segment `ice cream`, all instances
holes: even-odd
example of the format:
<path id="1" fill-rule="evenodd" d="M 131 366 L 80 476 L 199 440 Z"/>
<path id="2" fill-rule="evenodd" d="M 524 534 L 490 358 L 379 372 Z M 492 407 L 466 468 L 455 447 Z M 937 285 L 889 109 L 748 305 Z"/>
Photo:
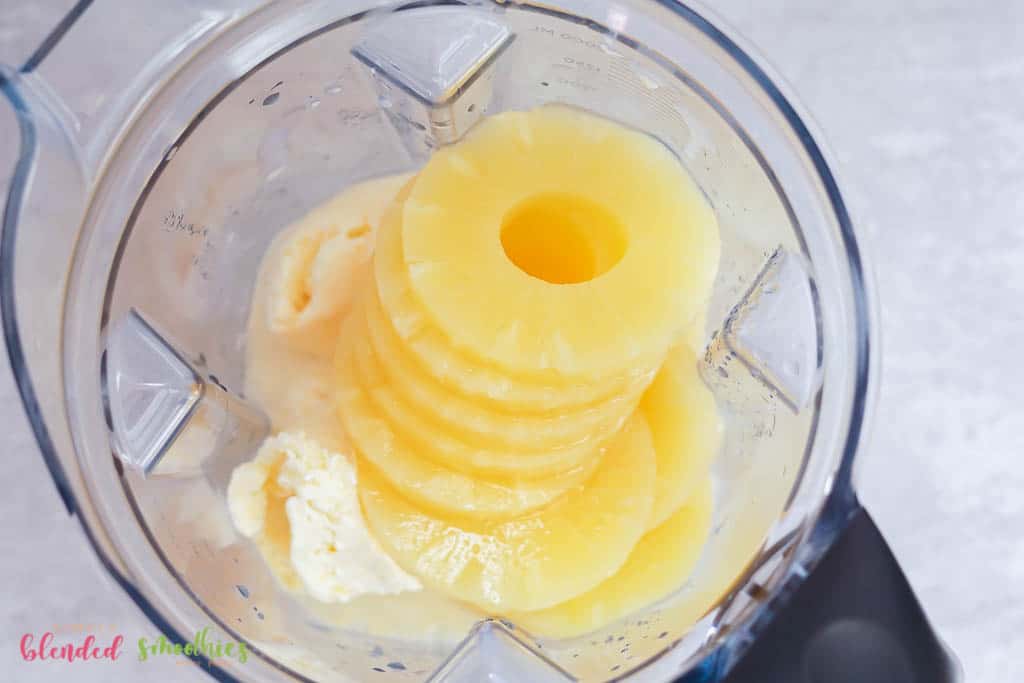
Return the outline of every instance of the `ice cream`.
<path id="1" fill-rule="evenodd" d="M 407 178 L 397 176 L 356 184 L 282 231 L 266 251 L 254 289 L 246 338 L 246 362 L 245 393 L 269 415 L 274 430 L 301 431 L 331 450 L 346 452 L 345 441 L 332 400 L 332 361 L 340 318 L 348 311 L 351 287 L 369 256 L 380 217 Z M 311 239 L 325 247 L 298 259 L 303 250 L 294 247 Z M 306 264 L 306 272 L 297 266 L 299 259 Z M 326 233 L 334 237 L 321 240 Z"/>
<path id="2" fill-rule="evenodd" d="M 268 249 L 254 291 L 247 337 L 246 393 L 268 413 L 275 434 L 265 442 L 253 460 L 235 469 L 228 490 L 228 505 L 236 530 L 256 543 L 279 583 L 291 592 L 305 593 L 324 603 L 343 603 L 361 595 L 387 595 L 419 589 L 419 582 L 399 568 L 377 545 L 365 527 L 357 496 L 356 473 L 345 438 L 338 425 L 331 397 L 331 362 L 339 321 L 349 306 L 352 283 L 370 257 L 374 230 L 381 214 L 405 178 L 400 177 L 363 183 L 350 188 L 282 232 Z"/>
<path id="3" fill-rule="evenodd" d="M 312 439 L 301 434 L 282 432 L 268 439 L 253 460 L 238 467 L 233 474 L 228 491 L 229 508 L 236 527 L 242 534 L 257 541 L 272 567 L 290 567 L 301 585 L 313 598 L 327 603 L 346 602 L 360 595 L 373 594 L 386 595 L 421 589 L 419 581 L 401 570 L 379 547 L 368 531 L 363 521 L 357 494 L 355 469 L 345 456 L 328 450 Z M 290 574 L 287 579 L 293 589 L 299 587 Z"/>

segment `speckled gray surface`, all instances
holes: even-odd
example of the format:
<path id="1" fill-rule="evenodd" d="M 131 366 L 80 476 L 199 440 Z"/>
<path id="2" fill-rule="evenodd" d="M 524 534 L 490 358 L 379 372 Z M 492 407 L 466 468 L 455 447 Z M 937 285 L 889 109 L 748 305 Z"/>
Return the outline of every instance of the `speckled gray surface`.
<path id="1" fill-rule="evenodd" d="M 713 3 L 717 11 L 755 43 L 790 83 L 818 122 L 837 158 L 843 186 L 875 263 L 882 306 L 884 366 L 873 440 L 860 463 L 861 494 L 889 539 L 937 627 L 960 656 L 972 683 L 1024 681 L 1024 438 L 1024 365 L 1018 352 L 1024 341 L 1024 74 L 1024 51 L 1019 40 L 1024 4 L 1011 0 L 915 0 L 824 3 L 817 0 L 730 0 Z M 66 518 L 36 451 L 5 364 L 0 373 L 0 444 L 8 484 L 0 501 L 4 555 L 0 561 L 0 656 L 6 679 L 21 681 L 184 680 L 203 680 L 185 668 L 149 663 L 92 664 L 71 669 L 20 663 L 16 642 L 22 633 L 55 624 L 94 623 L 115 625 L 135 637 L 154 631 L 102 574 L 72 521 Z M 0 62 L 22 59 L 69 2 L 0 0 Z M 16 139 L 9 111 L 0 106 L 0 182 L 7 177 Z"/>

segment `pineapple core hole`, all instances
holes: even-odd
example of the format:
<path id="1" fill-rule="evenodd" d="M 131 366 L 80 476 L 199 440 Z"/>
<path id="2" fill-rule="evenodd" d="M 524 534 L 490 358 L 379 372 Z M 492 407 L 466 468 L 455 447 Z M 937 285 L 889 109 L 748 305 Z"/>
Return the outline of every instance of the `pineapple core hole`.
<path id="1" fill-rule="evenodd" d="M 554 284 L 571 284 L 589 281 L 605 273 L 621 260 L 627 248 L 626 232 L 615 216 L 602 206 L 584 197 L 567 193 L 547 193 L 529 197 L 507 213 L 503 221 L 500 237 L 505 253 L 512 263 L 529 275 Z"/>

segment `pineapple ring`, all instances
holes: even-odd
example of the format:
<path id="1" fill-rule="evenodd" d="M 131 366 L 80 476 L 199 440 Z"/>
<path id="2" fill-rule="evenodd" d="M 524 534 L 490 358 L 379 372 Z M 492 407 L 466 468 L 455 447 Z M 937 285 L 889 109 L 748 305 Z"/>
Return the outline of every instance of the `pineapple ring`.
<path id="1" fill-rule="evenodd" d="M 604 119 L 564 107 L 548 106 L 525 112 L 508 112 L 485 119 L 459 143 L 438 151 L 418 174 L 403 208 L 401 242 L 411 290 L 429 318 L 458 351 L 489 361 L 512 376 L 540 372 L 576 379 L 613 378 L 629 368 L 656 364 L 705 304 L 717 266 L 719 243 L 715 214 L 676 157 L 653 138 Z"/>
<path id="2" fill-rule="evenodd" d="M 652 380 L 660 362 L 645 368 L 638 366 L 613 379 L 602 381 L 574 380 L 548 375 L 543 379 L 514 377 L 486 362 L 469 358 L 452 348 L 442 333 L 428 321 L 411 290 L 402 257 L 401 218 L 403 204 L 412 188 L 412 181 L 398 193 L 393 205 L 385 214 L 378 231 L 374 263 L 375 277 L 379 300 L 393 330 L 402 340 L 405 347 L 427 374 L 460 393 L 496 407 L 535 413 L 581 408 L 592 405 L 599 405 L 624 394 L 628 395 L 643 390 Z"/>
<path id="3" fill-rule="evenodd" d="M 441 465 L 470 475 L 517 481 L 543 479 L 585 466 L 587 462 L 600 457 L 601 446 L 606 439 L 590 438 L 561 448 L 545 450 L 529 450 L 484 443 L 470 444 L 454 435 L 443 425 L 432 423 L 428 418 L 397 395 L 380 365 L 380 356 L 373 353 L 365 338 L 354 337 L 350 339 L 356 378 L 363 388 L 374 410 L 391 425 L 397 435 L 417 448 L 417 454 Z"/>
<path id="4" fill-rule="evenodd" d="M 356 310 L 365 318 L 371 346 L 386 378 L 405 402 L 480 445 L 500 443 L 521 450 L 561 449 L 570 446 L 581 448 L 605 439 L 617 431 L 637 406 L 640 396 L 638 392 L 628 395 L 616 396 L 601 404 L 570 412 L 566 411 L 537 415 L 490 409 L 452 391 L 424 372 L 408 355 L 387 320 L 372 289 L 368 288 Z"/>
<path id="5" fill-rule="evenodd" d="M 338 382 L 338 406 L 342 423 L 359 459 L 370 465 L 404 496 L 415 503 L 440 513 L 493 520 L 516 517 L 547 505 L 569 490 L 582 484 L 599 464 L 601 458 L 594 458 L 583 466 L 540 481 L 497 482 L 473 477 L 439 465 L 421 456 L 417 449 L 398 436 L 390 424 L 377 413 L 354 372 L 354 361 L 349 350 L 343 349 L 336 363 Z"/>
<path id="6" fill-rule="evenodd" d="M 385 550 L 406 570 L 437 591 L 495 612 L 540 610 L 594 588 L 619 570 L 647 528 L 651 515 L 655 474 L 655 458 L 649 428 L 638 412 L 615 438 L 597 470 L 582 488 L 576 489 L 532 515 L 506 521 L 447 520 L 424 513 L 398 495 L 375 470 L 359 471 L 360 495 L 368 525 Z"/>
<path id="7" fill-rule="evenodd" d="M 614 575 L 590 591 L 550 608 L 538 611 L 508 614 L 511 619 L 537 636 L 556 638 L 570 638 L 596 630 L 667 597 L 680 588 L 696 567 L 711 528 L 713 504 L 711 481 L 705 478 L 685 505 L 640 540 L 621 569 Z"/>
<path id="8" fill-rule="evenodd" d="M 652 384 L 642 398 L 640 406 L 650 425 L 658 462 L 658 477 L 655 488 L 656 493 L 651 528 L 660 525 L 685 503 L 707 475 L 720 446 L 722 427 L 714 396 L 699 376 L 695 354 L 685 343 L 672 350 Z"/>

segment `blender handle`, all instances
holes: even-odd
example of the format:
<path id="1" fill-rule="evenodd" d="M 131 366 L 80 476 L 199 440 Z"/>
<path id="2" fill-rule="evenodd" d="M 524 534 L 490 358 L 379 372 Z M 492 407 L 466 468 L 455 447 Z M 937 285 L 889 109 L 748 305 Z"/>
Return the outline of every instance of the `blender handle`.
<path id="1" fill-rule="evenodd" d="M 788 601 L 731 670 L 721 683 L 952 683 L 963 680 L 962 668 L 934 631 L 891 550 L 866 510 L 858 505 L 848 523 L 817 566 L 797 588 Z"/>

